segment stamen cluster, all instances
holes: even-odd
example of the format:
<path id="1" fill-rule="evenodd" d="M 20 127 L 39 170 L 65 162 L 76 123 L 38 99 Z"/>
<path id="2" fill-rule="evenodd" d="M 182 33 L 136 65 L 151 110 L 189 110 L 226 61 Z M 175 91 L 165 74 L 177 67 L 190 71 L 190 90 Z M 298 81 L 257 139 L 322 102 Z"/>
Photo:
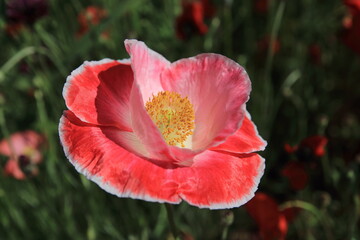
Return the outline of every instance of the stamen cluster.
<path id="1" fill-rule="evenodd" d="M 155 97 L 154 94 L 150 100 L 146 102 L 145 107 L 149 115 L 162 134 L 167 144 L 181 147 L 185 147 L 185 142 L 189 136 L 193 135 L 195 116 L 193 106 L 187 97 L 184 98 L 179 94 L 175 92 L 161 91 Z"/>

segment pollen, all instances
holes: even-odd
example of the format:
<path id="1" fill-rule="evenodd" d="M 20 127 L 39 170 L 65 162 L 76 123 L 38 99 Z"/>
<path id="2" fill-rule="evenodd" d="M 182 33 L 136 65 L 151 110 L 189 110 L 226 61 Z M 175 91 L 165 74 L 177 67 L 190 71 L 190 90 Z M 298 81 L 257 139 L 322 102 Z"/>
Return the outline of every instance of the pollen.
<path id="1" fill-rule="evenodd" d="M 174 146 L 185 147 L 185 143 L 190 136 L 192 136 L 195 124 L 194 122 L 195 118 L 194 109 L 188 97 L 183 98 L 181 95 L 175 92 L 161 91 L 155 96 L 153 95 L 145 105 L 146 110 L 153 121 L 160 131 L 166 142 L 170 145 Z"/>

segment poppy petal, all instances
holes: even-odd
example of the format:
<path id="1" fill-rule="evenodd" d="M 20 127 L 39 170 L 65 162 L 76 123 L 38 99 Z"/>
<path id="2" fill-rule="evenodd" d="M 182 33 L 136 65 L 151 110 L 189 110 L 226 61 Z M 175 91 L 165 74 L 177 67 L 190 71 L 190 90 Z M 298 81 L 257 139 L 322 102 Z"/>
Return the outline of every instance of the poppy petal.
<path id="1" fill-rule="evenodd" d="M 119 61 L 108 59 L 104 59 L 100 61 L 85 62 L 78 68 L 72 72 L 68 78 L 64 87 L 63 94 L 68 109 L 75 113 L 75 115 L 83 121 L 89 123 L 104 125 L 115 126 L 124 130 L 131 131 L 130 118 L 128 108 L 129 97 L 133 81 L 133 76 L 131 68 L 127 60 Z"/>
<path id="2" fill-rule="evenodd" d="M 126 150 L 109 138 L 107 131 L 111 127 L 100 127 L 82 122 L 72 114 L 64 114 L 60 121 L 59 129 L 61 141 L 67 156 L 76 169 L 105 190 L 120 197 L 127 197 L 149 201 L 178 203 L 183 199 L 196 206 L 214 209 L 236 207 L 246 202 L 253 196 L 263 172 L 265 162 L 258 154 L 248 154 L 241 157 L 236 157 L 211 151 L 207 151 L 197 156 L 192 167 L 163 168 Z M 116 135 L 112 128 L 111 133 Z"/>
<path id="3" fill-rule="evenodd" d="M 223 151 L 235 153 L 249 153 L 257 151 L 261 151 L 265 149 L 267 142 L 261 138 L 254 123 L 251 120 L 249 113 L 248 112 L 244 119 L 240 128 L 232 135 L 226 139 L 226 141 L 218 146 L 211 148 L 211 150 Z"/>
<path id="4" fill-rule="evenodd" d="M 202 54 L 195 57 L 181 60 L 174 63 L 162 73 L 161 78 L 162 84 L 165 90 L 177 92 L 184 97 L 187 96 L 193 105 L 195 112 L 195 129 L 193 137 L 193 150 L 204 149 L 210 146 L 215 146 L 220 144 L 230 135 L 234 134 L 239 127 L 245 115 L 245 104 L 248 99 L 251 88 L 251 84 L 248 76 L 245 70 L 239 65 L 230 59 L 218 54 Z"/>
<path id="5" fill-rule="evenodd" d="M 144 107 L 144 104 L 141 97 L 140 88 L 135 82 L 131 91 L 130 102 L 131 100 L 130 108 L 132 123 L 134 133 L 138 136 L 141 141 L 146 147 L 149 153 L 147 157 L 152 159 L 156 159 L 165 164 L 171 164 L 173 158 L 169 150 L 169 146 L 167 145 L 160 132 L 147 113 Z"/>
<path id="6" fill-rule="evenodd" d="M 4 171 L 5 175 L 14 177 L 14 178 L 19 180 L 23 180 L 27 177 L 25 175 L 19 166 L 18 162 L 17 161 L 13 159 L 9 159 L 4 167 Z"/>
<path id="7" fill-rule="evenodd" d="M 106 191 L 120 197 L 127 197 L 149 201 L 179 203 L 181 200 L 176 193 L 177 183 L 172 180 L 171 169 L 163 168 L 126 150 L 111 140 L 107 134 L 118 134 L 108 127 L 100 127 L 82 122 L 78 119 L 70 112 L 68 112 L 61 117 L 59 127 L 60 139 L 67 157 L 77 170 L 88 178 L 93 181 Z"/>
<path id="8" fill-rule="evenodd" d="M 178 192 L 181 197 L 192 205 L 205 208 L 216 209 L 230 208 L 237 207 L 245 203 L 253 197 L 257 188 L 265 167 L 264 160 L 259 154 L 246 154 L 240 157 L 230 155 L 212 151 L 205 151 L 195 157 L 193 165 L 189 168 L 177 168 L 175 171 L 179 184 Z"/>
<path id="9" fill-rule="evenodd" d="M 162 71 L 170 65 L 170 62 L 163 57 L 163 56 L 147 47 L 144 42 L 139 41 L 135 40 L 125 40 L 125 47 L 131 58 L 131 64 L 134 74 L 135 80 L 140 88 L 142 99 L 144 103 L 148 101 L 152 96 L 163 90 L 160 80 L 160 75 Z"/>

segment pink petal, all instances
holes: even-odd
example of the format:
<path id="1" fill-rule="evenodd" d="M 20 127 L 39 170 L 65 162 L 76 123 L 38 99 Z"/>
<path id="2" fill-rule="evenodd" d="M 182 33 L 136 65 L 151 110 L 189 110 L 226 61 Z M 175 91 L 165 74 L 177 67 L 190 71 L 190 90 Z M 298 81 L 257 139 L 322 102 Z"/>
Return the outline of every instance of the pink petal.
<path id="1" fill-rule="evenodd" d="M 130 107 L 130 111 L 132 122 L 133 131 L 138 137 L 145 147 L 149 153 L 148 158 L 160 160 L 158 162 L 166 165 L 174 163 L 170 152 L 169 147 L 163 138 L 160 132 L 147 113 L 144 107 L 144 104 L 142 100 L 139 86 L 135 82 L 132 89 L 130 100 L 131 102 Z"/>
<path id="2" fill-rule="evenodd" d="M 128 109 L 129 97 L 133 81 L 133 76 L 131 68 L 127 60 L 122 62 L 109 59 L 104 59 L 100 61 L 86 62 L 70 74 L 64 87 L 63 94 L 68 109 L 75 113 L 82 121 L 95 124 L 115 126 L 124 130 L 131 131 L 131 122 Z"/>
<path id="3" fill-rule="evenodd" d="M 154 93 L 155 96 L 158 92 L 163 90 L 160 80 L 160 75 L 163 70 L 167 68 L 171 64 L 164 57 L 152 50 L 147 47 L 143 42 L 135 40 L 125 40 L 125 47 L 131 58 L 131 65 L 135 76 L 135 80 L 140 88 L 141 93 L 143 102 L 147 102 L 151 98 Z"/>
<path id="4" fill-rule="evenodd" d="M 164 70 L 161 76 L 161 81 L 165 90 L 172 91 L 179 93 L 184 97 L 187 96 L 193 105 L 195 112 L 195 130 L 193 138 L 193 150 L 205 149 L 211 146 L 216 146 L 222 142 L 239 128 L 245 114 L 245 104 L 248 99 L 251 88 L 251 83 L 245 70 L 239 65 L 233 61 L 221 55 L 215 54 L 202 54 L 195 57 L 180 60 L 172 64 L 170 68 Z"/>
<path id="5" fill-rule="evenodd" d="M 212 151 L 206 151 L 195 157 L 193 167 L 175 169 L 175 173 L 179 184 L 178 194 L 185 200 L 191 204 L 200 207 L 214 209 L 231 208 L 240 206 L 250 200 L 254 195 L 265 167 L 264 159 L 257 154 L 248 154 L 238 157 L 233 156 Z"/>
<path id="6" fill-rule="evenodd" d="M 143 199 L 149 201 L 178 203 L 182 200 L 176 194 L 176 190 L 177 184 L 172 180 L 171 169 L 163 168 L 124 149 L 109 138 L 109 135 L 116 135 L 115 128 L 105 127 L 100 127 L 82 122 L 70 113 L 62 116 L 59 127 L 60 139 L 66 154 L 70 161 L 78 171 L 96 183 L 106 191 L 120 197 L 127 197 L 139 199 Z"/>
<path id="7" fill-rule="evenodd" d="M 133 125 L 132 125 L 134 133 L 140 138 L 142 143 L 146 146 L 149 153 L 148 157 L 152 159 L 157 159 L 157 163 L 162 166 L 177 165 L 190 165 L 193 157 L 196 153 L 188 149 L 183 149 L 167 145 L 158 129 L 149 116 L 144 107 L 144 102 L 148 101 L 152 96 L 163 90 L 160 81 L 160 75 L 163 70 L 169 67 L 170 63 L 164 57 L 150 49 L 142 42 L 135 40 L 125 40 L 125 45 L 127 50 L 131 57 L 131 63 L 134 73 L 135 81 L 131 95 L 131 117 L 133 120 Z"/>
<path id="8" fill-rule="evenodd" d="M 258 133 L 257 128 L 251 120 L 250 116 L 248 112 L 244 119 L 240 128 L 232 135 L 226 139 L 226 141 L 218 146 L 211 148 L 211 150 L 223 151 L 235 153 L 250 153 L 256 151 L 260 151 L 264 150 L 267 144 L 261 137 Z"/>
<path id="9" fill-rule="evenodd" d="M 30 130 L 28 130 L 23 132 L 19 132 L 12 134 L 8 140 L 4 139 L 0 142 L 0 154 L 7 155 L 5 156 L 9 156 L 12 154 L 11 151 L 11 147 L 13 148 L 14 154 L 18 156 L 24 154 L 24 151 L 28 148 L 35 150 L 40 147 L 40 146 L 43 142 L 43 137 L 39 134 L 34 131 Z M 11 146 L 10 148 L 9 143 L 10 141 Z"/>
<path id="10" fill-rule="evenodd" d="M 17 161 L 13 159 L 9 159 L 6 164 L 4 168 L 4 171 L 5 175 L 11 176 L 15 178 L 16 179 L 20 180 L 24 180 L 26 177 L 25 175 L 20 168 Z"/>

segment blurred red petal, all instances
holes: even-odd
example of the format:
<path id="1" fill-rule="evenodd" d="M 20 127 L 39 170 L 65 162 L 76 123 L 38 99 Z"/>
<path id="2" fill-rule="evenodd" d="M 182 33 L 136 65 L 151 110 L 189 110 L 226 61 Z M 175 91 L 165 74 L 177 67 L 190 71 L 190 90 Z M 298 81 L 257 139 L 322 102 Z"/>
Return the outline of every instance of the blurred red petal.
<path id="1" fill-rule="evenodd" d="M 303 164 L 299 162 L 289 162 L 282 170 L 281 172 L 283 176 L 287 177 L 290 183 L 291 188 L 294 190 L 301 190 L 305 188 L 307 186 L 308 182 L 308 175 Z"/>
<path id="2" fill-rule="evenodd" d="M 275 200 L 271 197 L 264 193 L 258 192 L 253 199 L 246 204 L 245 207 L 250 215 L 256 222 L 259 225 L 260 233 L 263 239 L 267 240 L 280 239 L 285 239 L 287 232 L 287 224 L 285 216 L 283 216 L 279 210 L 278 205 Z"/>
<path id="3" fill-rule="evenodd" d="M 360 11 L 360 0 L 343 0 L 343 3 L 351 10 L 353 14 L 359 13 Z"/>
<path id="4" fill-rule="evenodd" d="M 301 210 L 301 208 L 295 207 L 289 207 L 284 209 L 280 212 L 285 216 L 287 222 L 290 223 L 294 221 L 299 214 Z"/>
<path id="5" fill-rule="evenodd" d="M 304 148 L 309 148 L 316 157 L 320 157 L 324 155 L 325 153 L 325 146 L 326 146 L 328 141 L 326 137 L 317 135 L 313 136 L 303 139 L 299 146 L 299 149 Z"/>
<path id="6" fill-rule="evenodd" d="M 350 27 L 347 28 L 343 30 L 340 37 L 344 44 L 351 49 L 356 53 L 359 55 L 360 55 L 360 12 L 357 13 L 357 14 L 352 17 L 352 19 Z"/>
<path id="7" fill-rule="evenodd" d="M 5 175 L 14 177 L 15 179 L 22 180 L 26 179 L 26 177 L 25 175 L 20 168 L 17 161 L 12 159 L 9 159 L 6 164 L 4 168 L 4 171 Z"/>
<path id="8" fill-rule="evenodd" d="M 197 1 L 182 1 L 182 14 L 176 18 L 176 30 L 177 36 L 181 39 L 186 39 L 190 38 L 192 34 L 197 34 L 204 35 L 208 30 L 208 26 L 204 23 L 204 19 L 205 15 L 211 17 L 214 13 L 214 8 L 204 0 L 203 2 Z"/>
<path id="9" fill-rule="evenodd" d="M 106 10 L 96 6 L 88 6 L 85 10 L 81 12 L 78 16 L 79 29 L 76 36 L 80 37 L 89 31 L 91 25 L 98 25 L 102 19 L 106 17 L 108 15 L 107 14 Z"/>
<path id="10" fill-rule="evenodd" d="M 257 13 L 264 14 L 268 12 L 269 4 L 269 0 L 256 0 L 255 3 L 255 10 Z"/>
<path id="11" fill-rule="evenodd" d="M 297 146 L 293 147 L 290 145 L 286 143 L 285 145 L 284 143 L 284 148 L 285 152 L 289 153 L 289 154 L 293 153 L 297 150 Z"/>

